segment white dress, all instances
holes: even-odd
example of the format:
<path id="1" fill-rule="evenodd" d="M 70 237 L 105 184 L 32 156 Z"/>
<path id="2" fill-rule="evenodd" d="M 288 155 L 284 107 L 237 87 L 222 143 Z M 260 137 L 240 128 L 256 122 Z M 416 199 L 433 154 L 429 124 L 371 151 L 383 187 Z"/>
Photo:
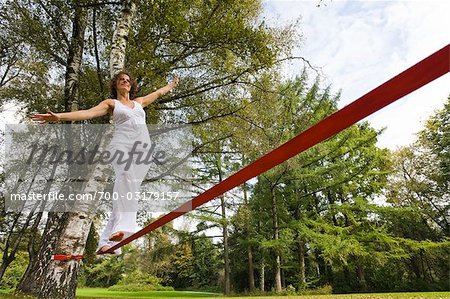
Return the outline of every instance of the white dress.
<path id="1" fill-rule="evenodd" d="M 120 163 L 115 158 L 112 164 L 115 172 L 115 179 L 112 197 L 113 201 L 113 208 L 112 213 L 104 230 L 100 238 L 97 250 L 106 245 L 112 247 L 119 242 L 109 241 L 110 234 L 120 231 L 125 232 L 125 238 L 137 231 L 138 227 L 136 221 L 138 206 L 137 196 L 142 182 L 149 168 L 149 165 L 142 163 Z M 150 138 L 146 124 L 145 113 L 142 106 L 137 102 L 133 100 L 134 106 L 133 108 L 126 106 L 116 99 L 113 114 L 114 133 L 109 149 L 112 155 L 118 150 L 124 153 L 122 162 L 129 158 L 129 152 L 134 148 L 134 152 L 139 154 L 133 154 L 133 162 L 137 162 L 136 161 L 141 152 L 144 158 L 150 147 Z M 120 247 L 115 251 L 116 255 L 121 253 Z"/>

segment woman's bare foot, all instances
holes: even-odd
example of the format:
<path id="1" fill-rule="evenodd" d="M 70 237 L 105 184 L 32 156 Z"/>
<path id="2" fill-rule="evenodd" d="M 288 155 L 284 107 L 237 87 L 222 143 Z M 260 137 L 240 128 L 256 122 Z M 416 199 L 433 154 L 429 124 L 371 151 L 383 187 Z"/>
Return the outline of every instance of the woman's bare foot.
<path id="1" fill-rule="evenodd" d="M 122 240 L 125 234 L 123 231 L 119 231 L 114 233 L 109 237 L 109 241 L 113 241 L 118 242 Z"/>
<path id="2" fill-rule="evenodd" d="M 105 254 L 107 250 L 109 250 L 111 247 L 107 245 L 104 245 L 104 246 L 97 250 L 96 254 Z"/>

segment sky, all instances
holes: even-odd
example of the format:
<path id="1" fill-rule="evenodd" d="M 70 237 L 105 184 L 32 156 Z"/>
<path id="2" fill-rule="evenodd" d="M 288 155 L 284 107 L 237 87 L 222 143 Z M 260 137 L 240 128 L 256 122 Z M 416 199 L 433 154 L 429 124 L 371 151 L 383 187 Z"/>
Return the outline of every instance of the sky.
<path id="1" fill-rule="evenodd" d="M 450 43 L 450 1 L 428 0 L 376 1 L 313 0 L 265 0 L 264 5 L 264 16 L 270 25 L 284 25 L 295 21 L 300 18 L 299 32 L 303 38 L 294 51 L 294 56 L 301 56 L 307 59 L 316 67 L 321 67 L 323 86 L 331 84 L 333 92 L 343 91 L 338 108 L 343 107 L 416 63 Z M 376 129 L 387 128 L 379 138 L 378 146 L 393 149 L 411 144 L 416 138 L 416 133 L 422 129 L 425 121 L 438 109 L 442 109 L 450 93 L 450 75 L 447 74 L 385 108 L 366 118 Z M 292 77 L 301 72 L 304 63 L 298 62 L 286 66 L 286 77 Z"/>

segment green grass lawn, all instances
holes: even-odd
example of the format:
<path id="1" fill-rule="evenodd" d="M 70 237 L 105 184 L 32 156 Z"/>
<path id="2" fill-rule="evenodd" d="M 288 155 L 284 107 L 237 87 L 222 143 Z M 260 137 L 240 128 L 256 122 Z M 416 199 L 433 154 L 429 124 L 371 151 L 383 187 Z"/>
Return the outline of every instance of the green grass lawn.
<path id="1" fill-rule="evenodd" d="M 199 292 L 175 291 L 170 291 L 166 292 L 160 291 L 124 292 L 114 291 L 109 291 L 103 288 L 79 288 L 77 291 L 77 298 L 131 298 L 144 298 L 148 299 L 155 298 L 221 298 L 225 297 L 219 294 Z M 226 298 L 241 299 L 255 299 L 259 298 L 264 299 L 280 299 L 284 298 L 295 299 L 295 298 L 302 299 L 382 299 L 450 299 L 450 292 L 418 292 L 416 293 L 382 293 L 360 294 L 349 294 L 339 295 L 335 294 L 329 295 L 288 296 L 249 296 L 245 297 L 239 296 L 230 296 Z M 0 290 L 0 298 L 5 299 L 18 298 L 7 294 L 11 290 Z"/>
<path id="2" fill-rule="evenodd" d="M 162 292 L 158 291 L 126 292 L 108 291 L 107 289 L 95 288 L 81 288 L 77 290 L 77 298 L 146 298 L 150 299 L 151 298 L 223 298 L 223 295 L 209 293 L 195 292 L 188 292 L 176 291 Z M 254 299 L 258 298 L 265 299 L 279 299 L 286 298 L 293 299 L 297 298 L 302 299 L 360 299 L 430 299 L 450 299 L 450 292 L 425 292 L 421 293 L 386 293 L 364 294 L 326 295 L 291 296 L 249 296 L 245 297 L 239 296 L 230 296 L 226 298 Z"/>
<path id="3" fill-rule="evenodd" d="M 216 294 L 199 292 L 177 291 L 143 291 L 135 292 L 113 291 L 109 291 L 103 288 L 77 288 L 77 298 L 214 298 L 214 296 L 220 296 L 220 294 Z"/>

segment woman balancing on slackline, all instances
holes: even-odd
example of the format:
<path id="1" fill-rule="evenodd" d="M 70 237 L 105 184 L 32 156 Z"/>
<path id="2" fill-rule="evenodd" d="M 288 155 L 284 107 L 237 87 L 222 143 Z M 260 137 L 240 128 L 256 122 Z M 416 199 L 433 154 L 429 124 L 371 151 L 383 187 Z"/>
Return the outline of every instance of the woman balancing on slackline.
<path id="1" fill-rule="evenodd" d="M 89 109 L 71 112 L 38 114 L 33 115 L 32 119 L 40 123 L 64 121 L 80 121 L 102 116 L 112 112 L 112 118 L 115 128 L 113 137 L 109 146 L 110 150 L 121 151 L 126 154 L 132 151 L 137 152 L 145 152 L 150 149 L 146 148 L 150 143 L 150 139 L 146 124 L 146 118 L 143 108 L 149 105 L 157 99 L 170 91 L 178 85 L 179 78 L 175 77 L 169 84 L 145 96 L 132 99 L 137 90 L 137 83 L 127 71 L 121 71 L 114 76 L 111 82 L 111 89 L 112 99 L 105 100 L 96 106 Z M 100 238 L 97 253 L 102 254 L 122 240 L 137 231 L 136 217 L 137 211 L 137 200 L 129 200 L 130 196 L 135 197 L 149 168 L 148 163 L 133 163 L 127 166 L 128 163 L 119 163 L 113 160 L 113 166 L 115 173 L 114 193 L 112 198 L 118 198 L 113 201 L 113 209 L 112 214 Z M 120 248 L 113 252 L 120 255 Z"/>

